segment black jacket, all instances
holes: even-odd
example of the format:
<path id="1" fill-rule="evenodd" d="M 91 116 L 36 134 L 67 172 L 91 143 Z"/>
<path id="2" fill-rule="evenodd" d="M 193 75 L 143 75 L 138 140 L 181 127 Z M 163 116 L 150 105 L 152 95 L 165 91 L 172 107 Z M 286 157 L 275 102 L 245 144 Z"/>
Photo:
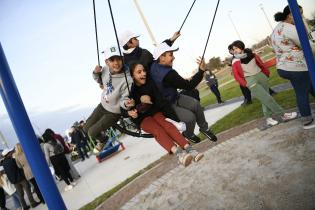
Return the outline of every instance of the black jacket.
<path id="1" fill-rule="evenodd" d="M 195 88 L 201 81 L 203 78 L 204 71 L 200 70 L 193 76 L 191 80 L 187 80 L 181 77 L 175 70 L 171 70 L 165 77 L 163 81 L 163 84 L 167 87 L 171 87 L 176 89 L 191 90 Z"/>
<path id="2" fill-rule="evenodd" d="M 15 184 L 20 182 L 24 180 L 25 180 L 25 176 L 23 170 L 24 169 L 19 168 L 16 163 L 15 159 L 11 157 L 6 157 L 3 161 L 2 163 L 4 168 L 5 173 L 6 173 L 9 180 L 12 184 Z"/>
<path id="3" fill-rule="evenodd" d="M 171 105 L 160 93 L 153 81 L 149 80 L 147 80 L 145 85 L 139 86 L 133 84 L 131 88 L 130 97 L 134 99 L 135 100 L 136 108 L 138 112 L 138 118 L 132 120 L 137 124 L 140 124 L 143 119 L 148 116 L 151 116 L 158 112 L 162 112 L 163 113 L 165 117 L 172 119 L 178 122 L 179 122 L 179 120 L 175 112 L 171 106 Z M 154 104 L 141 104 L 140 97 L 144 95 L 149 95 L 151 98 L 151 102 Z"/>

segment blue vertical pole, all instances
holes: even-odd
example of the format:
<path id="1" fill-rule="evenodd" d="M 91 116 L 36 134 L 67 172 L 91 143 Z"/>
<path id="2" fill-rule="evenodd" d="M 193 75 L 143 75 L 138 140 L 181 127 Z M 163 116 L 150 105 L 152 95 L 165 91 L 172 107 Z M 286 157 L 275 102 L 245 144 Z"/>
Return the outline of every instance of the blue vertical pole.
<path id="1" fill-rule="evenodd" d="M 296 0 L 288 0 L 289 5 L 291 13 L 293 16 L 295 24 L 299 38 L 304 54 L 307 65 L 311 79 L 313 86 L 314 91 L 315 89 L 315 63 L 312 52 L 310 44 L 304 24 L 304 23 L 301 16 L 299 7 Z"/>
<path id="2" fill-rule="evenodd" d="M 37 182 L 49 209 L 54 210 L 66 210 L 65 204 L 58 190 L 46 161 L 39 144 L 29 119 L 15 83 L 0 42 L 0 92 L 16 133 L 19 139 L 34 176 Z"/>

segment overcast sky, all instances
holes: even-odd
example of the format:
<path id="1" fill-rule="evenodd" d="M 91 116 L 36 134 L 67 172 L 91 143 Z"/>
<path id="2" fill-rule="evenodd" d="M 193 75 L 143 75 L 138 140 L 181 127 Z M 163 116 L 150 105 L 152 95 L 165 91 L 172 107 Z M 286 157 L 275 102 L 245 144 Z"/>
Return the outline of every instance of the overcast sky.
<path id="1" fill-rule="evenodd" d="M 36 115 L 69 107 L 73 107 L 77 109 L 96 106 L 100 100 L 100 90 L 91 77 L 91 72 L 97 63 L 92 0 L 68 0 L 40 1 L 0 0 L 0 40 L 17 85 L 27 110 L 31 117 Z M 239 39 L 228 16 L 228 11 L 242 39 L 248 47 L 264 38 L 272 32 L 265 17 L 259 6 L 262 2 L 265 11 L 273 26 L 277 25 L 273 20 L 274 12 L 282 11 L 288 2 L 284 0 L 221 0 L 216 19 L 209 42 L 205 57 L 207 61 L 214 56 L 227 57 L 227 45 L 233 41 Z M 184 76 L 189 76 L 196 67 L 195 59 L 202 54 L 217 1 L 197 0 L 195 5 L 182 30 L 182 36 L 173 44 L 181 49 L 175 55 L 174 68 Z M 170 37 L 181 25 L 191 5 L 194 0 L 138 0 L 144 14 L 158 43 Z M 111 3 L 118 33 L 128 29 L 141 34 L 139 38 L 141 47 L 153 50 L 152 42 L 132 0 L 113 0 Z M 107 1 L 96 0 L 99 43 L 101 49 L 116 42 Z M 315 9 L 315 0 L 302 0 L 298 3 L 303 6 L 305 16 L 309 18 Z M 0 102 L 0 131 L 6 118 L 6 111 L 1 99 Z M 104 64 L 103 57 L 100 62 Z M 41 128 L 41 122 L 38 123 Z"/>

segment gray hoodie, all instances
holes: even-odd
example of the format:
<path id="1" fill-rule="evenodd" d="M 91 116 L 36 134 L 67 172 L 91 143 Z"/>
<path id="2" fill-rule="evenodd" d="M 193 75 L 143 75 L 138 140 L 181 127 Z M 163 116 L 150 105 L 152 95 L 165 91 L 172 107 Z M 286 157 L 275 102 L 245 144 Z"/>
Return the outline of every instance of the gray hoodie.
<path id="1" fill-rule="evenodd" d="M 120 107 L 127 109 L 125 105 L 125 102 L 127 102 L 129 98 L 128 99 L 129 94 L 126 82 L 124 73 L 123 71 L 120 73 L 111 75 L 108 66 L 104 66 L 101 73 L 93 73 L 93 78 L 99 83 L 100 78 L 100 74 L 101 74 L 101 77 L 104 88 L 102 93 L 101 96 L 101 103 L 104 109 L 105 109 L 110 112 L 118 114 L 121 114 Z M 126 66 L 125 68 L 129 87 L 131 87 L 132 81 L 129 70 Z M 111 77 L 111 82 L 110 80 Z"/>

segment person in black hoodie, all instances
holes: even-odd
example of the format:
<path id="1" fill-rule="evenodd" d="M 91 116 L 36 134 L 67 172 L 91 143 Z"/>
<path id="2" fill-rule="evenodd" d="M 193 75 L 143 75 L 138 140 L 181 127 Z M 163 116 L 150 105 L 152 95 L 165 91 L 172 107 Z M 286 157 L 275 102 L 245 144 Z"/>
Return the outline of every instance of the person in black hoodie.
<path id="1" fill-rule="evenodd" d="M 198 162 L 203 157 L 203 153 L 199 153 L 190 146 L 187 140 L 183 137 L 179 131 L 172 123 L 172 121 L 179 121 L 174 110 L 172 108 L 170 103 L 162 97 L 157 88 L 152 80 L 147 80 L 147 74 L 142 64 L 138 63 L 134 63 L 130 65 L 130 71 L 134 82 L 131 88 L 130 96 L 135 102 L 135 107 L 128 111 L 128 115 L 146 132 L 153 134 L 157 142 L 170 153 L 176 154 L 178 156 L 179 162 L 185 166 L 189 165 L 193 159 Z"/>
<path id="2" fill-rule="evenodd" d="M 151 53 L 146 49 L 140 47 L 138 37 L 141 35 L 138 35 L 132 32 L 127 30 L 120 35 L 119 40 L 120 44 L 123 48 L 124 52 L 123 51 L 124 61 L 128 66 L 132 63 L 137 62 L 142 63 L 142 64 L 146 70 L 150 70 L 151 65 L 153 62 L 153 57 Z M 162 42 L 164 42 L 168 45 L 171 46 L 180 35 L 181 35 L 179 31 L 178 31 L 174 33 L 174 35 L 169 39 L 167 39 Z"/>
<path id="3" fill-rule="evenodd" d="M 12 149 L 7 149 L 3 150 L 2 154 L 4 157 L 2 163 L 5 173 L 6 173 L 9 180 L 15 187 L 19 196 L 19 199 L 22 206 L 24 210 L 28 209 L 31 207 L 26 204 L 26 202 L 24 198 L 24 189 L 30 202 L 32 208 L 34 208 L 40 204 L 40 203 L 35 201 L 31 192 L 30 186 L 26 179 L 24 174 L 23 169 L 19 168 L 15 160 L 12 156 L 14 150 Z"/>

